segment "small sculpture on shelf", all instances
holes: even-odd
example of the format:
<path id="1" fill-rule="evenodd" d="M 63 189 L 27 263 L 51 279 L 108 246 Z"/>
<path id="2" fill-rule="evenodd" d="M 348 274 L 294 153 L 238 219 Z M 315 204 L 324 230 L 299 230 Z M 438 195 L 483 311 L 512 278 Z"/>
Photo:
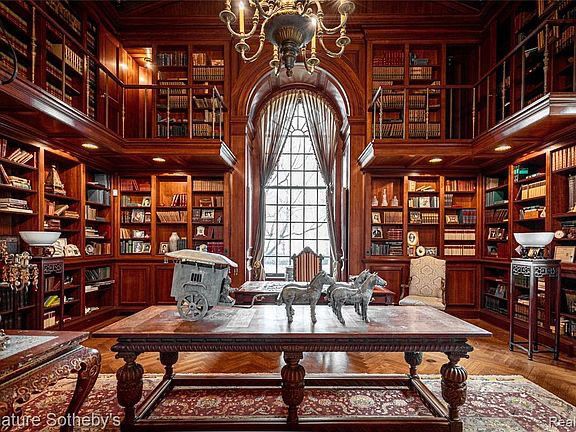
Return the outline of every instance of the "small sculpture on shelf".
<path id="1" fill-rule="evenodd" d="M 394 195 L 392 200 L 391 202 L 391 206 L 394 207 L 398 207 L 399 205 L 399 201 L 396 195 Z"/>
<path id="2" fill-rule="evenodd" d="M 355 310 L 361 317 L 364 322 L 368 323 L 370 322 L 367 311 L 368 310 L 368 306 L 372 298 L 373 291 L 376 285 L 383 286 L 387 285 L 386 281 L 379 277 L 377 273 L 371 273 L 360 286 L 359 288 L 338 287 L 332 290 L 330 297 L 330 304 L 339 321 L 345 325 L 345 321 L 342 314 L 342 306 L 349 302 L 353 303 L 355 306 Z"/>
<path id="3" fill-rule="evenodd" d="M 374 195 L 372 199 L 372 205 L 373 207 L 377 207 L 378 205 L 378 199 L 376 195 Z"/>
<path id="4" fill-rule="evenodd" d="M 310 305 L 310 309 L 312 324 L 317 322 L 315 311 L 316 304 L 320 298 L 322 291 L 324 285 L 331 285 L 335 284 L 335 280 L 324 271 L 319 271 L 310 282 L 304 285 L 295 283 L 286 285 L 278 295 L 276 304 L 279 306 L 285 303 L 286 312 L 289 324 L 293 322 L 294 314 L 293 303 L 300 301 L 304 301 Z"/>
<path id="5" fill-rule="evenodd" d="M 387 193 L 386 189 L 384 189 L 382 194 L 382 198 L 381 205 L 383 207 L 387 207 L 388 205 Z"/>
<path id="6" fill-rule="evenodd" d="M 45 183 L 45 190 L 46 192 L 58 195 L 66 196 L 65 186 L 61 180 L 61 179 L 55 165 L 52 165 L 48 172 L 48 174 Z"/>

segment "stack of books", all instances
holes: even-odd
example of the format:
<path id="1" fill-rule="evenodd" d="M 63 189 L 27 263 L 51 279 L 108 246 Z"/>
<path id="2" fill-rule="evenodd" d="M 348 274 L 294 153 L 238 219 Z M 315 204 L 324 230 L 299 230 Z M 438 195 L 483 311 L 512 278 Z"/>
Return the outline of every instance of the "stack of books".
<path id="1" fill-rule="evenodd" d="M 486 223 L 494 223 L 507 222 L 508 218 L 508 209 L 504 208 L 503 209 L 499 209 L 487 210 L 485 214 L 486 219 Z"/>
<path id="2" fill-rule="evenodd" d="M 158 211 L 157 214 L 159 221 L 163 223 L 186 222 L 187 216 L 187 211 Z"/>
<path id="3" fill-rule="evenodd" d="M 33 211 L 29 208 L 27 200 L 13 198 L 7 197 L 9 198 L 0 198 L 0 210 L 5 210 L 10 211 L 16 213 L 33 213 Z"/>
<path id="4" fill-rule="evenodd" d="M 29 152 L 20 148 L 15 149 L 12 153 L 8 154 L 7 143 L 7 139 L 2 139 L 0 142 L 0 157 L 4 158 L 8 160 L 16 163 L 29 165 L 36 168 L 36 152 Z M 28 163 L 32 161 L 32 164 Z"/>
<path id="5" fill-rule="evenodd" d="M 193 180 L 193 190 L 197 192 L 222 192 L 224 189 L 224 182 L 221 180 Z"/>
<path id="6" fill-rule="evenodd" d="M 46 230 L 53 231 L 57 231 L 61 229 L 61 220 L 57 219 L 46 219 L 44 222 L 44 229 Z"/>
<path id="7" fill-rule="evenodd" d="M 445 184 L 445 190 L 448 192 L 455 192 L 459 191 L 474 192 L 476 189 L 476 180 L 456 180 L 446 179 Z"/>
<path id="8" fill-rule="evenodd" d="M 15 187 L 30 190 L 32 189 L 31 183 L 29 179 L 24 178 L 12 175 L 11 175 L 7 177 L 9 178 L 7 183 Z M 2 171 L 2 176 L 3 178 L 5 172 L 1 164 L 0 165 L 0 171 Z"/>
<path id="9" fill-rule="evenodd" d="M 134 191 L 137 192 L 141 191 L 144 192 L 151 191 L 151 183 L 148 181 L 139 182 L 135 179 L 131 179 L 122 178 L 120 181 L 120 187 L 121 191 L 126 192 Z"/>

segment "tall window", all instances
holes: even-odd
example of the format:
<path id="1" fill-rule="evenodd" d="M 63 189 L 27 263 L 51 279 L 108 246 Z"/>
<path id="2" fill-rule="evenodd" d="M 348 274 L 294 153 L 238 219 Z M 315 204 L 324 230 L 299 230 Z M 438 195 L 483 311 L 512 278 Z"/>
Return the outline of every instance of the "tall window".
<path id="1" fill-rule="evenodd" d="M 286 266 L 292 265 L 290 258 L 293 254 L 297 254 L 306 246 L 324 256 L 323 269 L 330 273 L 331 256 L 327 220 L 325 191 L 326 186 L 318 170 L 318 166 L 309 135 L 302 105 L 298 104 L 292 123 L 291 129 L 278 164 L 271 179 L 265 188 L 266 198 L 266 225 L 264 259 L 264 268 L 268 276 L 284 276 Z"/>

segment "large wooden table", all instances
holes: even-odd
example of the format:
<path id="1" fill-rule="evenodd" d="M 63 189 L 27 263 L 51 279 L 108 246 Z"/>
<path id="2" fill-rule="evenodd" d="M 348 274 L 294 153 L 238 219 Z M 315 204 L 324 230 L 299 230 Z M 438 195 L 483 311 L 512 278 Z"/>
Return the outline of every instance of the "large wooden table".
<path id="1" fill-rule="evenodd" d="M 95 337 L 116 338 L 117 342 L 112 348 L 125 363 L 117 372 L 117 394 L 120 405 L 124 407 L 125 415 L 122 425 L 123 430 L 205 430 L 240 429 L 239 425 L 226 421 L 208 424 L 199 421 L 169 425 L 148 418 L 161 399 L 175 386 L 190 385 L 190 381 L 173 373 L 173 366 L 177 361 L 179 352 L 282 352 L 286 364 L 281 371 L 282 396 L 287 408 L 287 421 L 283 424 L 255 420 L 252 424 L 243 423 L 240 428 L 278 430 L 343 430 L 342 421 L 307 422 L 305 418 L 299 420 L 298 407 L 304 397 L 305 369 L 299 364 L 304 352 L 404 352 L 405 359 L 410 367 L 408 375 L 392 376 L 386 381 L 392 385 L 404 384 L 415 390 L 432 413 L 429 417 L 387 418 L 373 422 L 350 419 L 346 421 L 346 430 L 354 425 L 362 430 L 411 430 L 456 432 L 463 430 L 458 408 L 465 403 L 467 372 L 458 362 L 474 349 L 467 343 L 468 337 L 489 337 L 491 333 L 445 313 L 428 307 L 396 306 L 369 309 L 370 324 L 360 321 L 350 307 L 345 310 L 347 326 L 341 325 L 328 307 L 317 307 L 318 324 L 312 325 L 306 306 L 296 306 L 295 321 L 289 326 L 282 308 L 270 305 L 261 305 L 250 309 L 216 307 L 200 322 L 186 322 L 179 317 L 175 307 L 158 306 L 149 308 L 94 333 Z M 445 352 L 449 361 L 441 367 L 442 393 L 448 409 L 432 394 L 418 377 L 417 368 L 422 361 L 422 352 Z M 138 355 L 144 352 L 160 352 L 160 362 L 165 366 L 165 375 L 161 383 L 136 410 L 135 405 L 142 399 L 143 369 L 137 362 Z M 319 381 L 308 377 L 305 383 L 318 385 Z M 368 377 L 354 381 L 370 384 Z M 218 385 L 218 380 L 210 379 L 210 385 Z M 343 375 L 336 378 L 342 386 Z M 226 385 L 234 385 L 230 380 L 226 380 Z"/>
<path id="2" fill-rule="evenodd" d="M 9 417 L 22 415 L 22 405 L 29 400 L 32 395 L 41 392 L 51 385 L 73 373 L 77 373 L 77 381 L 74 393 L 65 413 L 56 413 L 67 417 L 77 413 L 97 380 L 101 364 L 101 357 L 99 352 L 95 349 L 85 347 L 80 344 L 88 338 L 88 332 L 75 332 L 10 330 L 6 332 L 11 339 L 6 351 L 0 351 L 0 417 Z M 65 424 L 60 429 L 64 431 L 73 430 L 73 424 Z"/>

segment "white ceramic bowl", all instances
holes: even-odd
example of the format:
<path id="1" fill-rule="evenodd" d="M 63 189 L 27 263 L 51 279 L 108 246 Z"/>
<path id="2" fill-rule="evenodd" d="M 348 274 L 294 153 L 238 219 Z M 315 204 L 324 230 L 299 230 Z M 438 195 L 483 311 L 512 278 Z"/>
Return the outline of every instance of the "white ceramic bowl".
<path id="1" fill-rule="evenodd" d="M 542 248 L 546 246 L 551 243 L 554 237 L 554 232 L 536 232 L 534 233 L 514 233 L 514 237 L 519 244 L 525 248 Z"/>
<path id="2" fill-rule="evenodd" d="M 61 232 L 31 231 L 20 231 L 20 237 L 29 245 L 35 247 L 50 246 L 60 238 Z"/>

